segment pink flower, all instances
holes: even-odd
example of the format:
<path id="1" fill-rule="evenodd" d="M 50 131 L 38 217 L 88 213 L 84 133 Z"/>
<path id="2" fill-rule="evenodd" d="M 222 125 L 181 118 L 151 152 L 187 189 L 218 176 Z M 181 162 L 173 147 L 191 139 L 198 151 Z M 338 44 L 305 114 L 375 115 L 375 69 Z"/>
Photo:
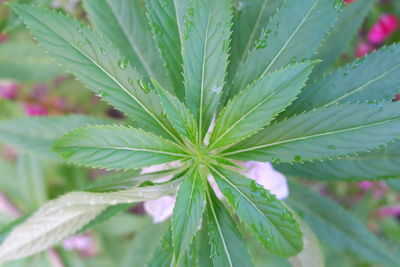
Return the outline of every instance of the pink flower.
<path id="1" fill-rule="evenodd" d="M 25 103 L 24 106 L 25 113 L 29 116 L 44 116 L 48 114 L 48 111 L 46 107 L 36 104 L 29 103 Z"/>
<path id="2" fill-rule="evenodd" d="M 15 99 L 19 90 L 20 86 L 12 81 L 6 80 L 2 80 L 4 81 L 0 81 L 0 98 L 7 99 Z"/>
<path id="3" fill-rule="evenodd" d="M 359 182 L 358 185 L 361 190 L 365 192 L 372 192 L 376 200 L 377 199 L 381 199 L 384 195 L 388 188 L 386 184 L 382 182 L 377 182 L 365 181 L 361 181 L 363 182 Z"/>
<path id="4" fill-rule="evenodd" d="M 349 4 L 355 1 L 356 0 L 344 0 L 345 5 L 346 4 Z"/>
<path id="5" fill-rule="evenodd" d="M 3 43 L 7 41 L 8 39 L 8 35 L 4 34 L 0 34 L 0 43 Z"/>
<path id="6" fill-rule="evenodd" d="M 367 37 L 369 42 L 373 44 L 379 44 L 383 42 L 398 28 L 399 22 L 396 16 L 392 15 L 384 14 L 379 19 L 372 27 L 368 33 Z"/>
<path id="7" fill-rule="evenodd" d="M 71 251 L 74 250 L 78 251 L 79 255 L 83 257 L 89 257 L 93 256 L 97 253 L 97 249 L 95 243 L 91 234 L 85 233 L 87 234 L 84 234 L 73 236 L 63 241 L 62 245 L 63 245 L 64 249 Z"/>
<path id="8" fill-rule="evenodd" d="M 146 212 L 147 213 L 153 217 L 153 222 L 156 223 L 160 223 L 164 221 L 170 217 L 172 215 L 175 203 L 176 198 L 173 196 L 163 196 L 161 198 L 145 202 L 144 204 L 144 208 Z"/>
<path id="9" fill-rule="evenodd" d="M 241 173 L 251 179 L 255 181 L 273 194 L 279 199 L 283 199 L 288 196 L 289 192 L 285 176 L 273 169 L 272 164 L 268 163 L 249 161 L 250 162 L 238 163 L 244 167 L 244 169 Z M 172 215 L 175 202 L 175 196 L 164 196 L 158 199 L 150 201 L 144 202 L 144 208 L 147 213 L 153 217 L 154 223 L 159 223 L 167 219 Z M 143 174 L 156 171 L 164 170 L 172 166 L 166 167 L 166 164 L 162 164 L 149 167 L 142 170 Z M 208 179 L 217 196 L 222 199 L 224 194 L 222 194 L 213 178 L 209 175 Z M 171 175 L 167 179 L 163 179 L 163 181 L 170 179 Z"/>
<path id="10" fill-rule="evenodd" d="M 374 46 L 368 43 L 364 42 L 360 42 L 357 46 L 355 53 L 355 56 L 358 58 L 362 57 L 369 53 L 375 49 Z"/>
<path id="11" fill-rule="evenodd" d="M 383 217 L 395 217 L 400 216 L 400 206 L 391 206 L 387 207 L 383 207 L 378 210 L 378 214 Z"/>

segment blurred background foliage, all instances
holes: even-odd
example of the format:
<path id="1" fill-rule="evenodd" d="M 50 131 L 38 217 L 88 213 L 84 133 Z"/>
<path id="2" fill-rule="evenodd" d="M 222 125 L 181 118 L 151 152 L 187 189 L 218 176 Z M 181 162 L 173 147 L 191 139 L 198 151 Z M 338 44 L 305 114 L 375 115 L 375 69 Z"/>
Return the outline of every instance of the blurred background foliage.
<path id="1" fill-rule="evenodd" d="M 103 102 L 54 62 L 30 36 L 18 18 L 0 0 L 0 120 L 38 116 L 82 113 L 115 120 L 124 120 L 121 114 Z M 6 264 L 4 266 L 138 266 L 150 257 L 166 228 L 166 224 L 153 224 L 150 217 L 145 215 L 141 204 L 133 207 L 124 207 L 118 215 L 73 238 L 67 240 L 54 249 L 30 258 Z M 83 189 L 100 176 L 107 175 L 105 171 L 94 170 L 68 165 L 58 160 L 37 157 L 33 154 L 28 155 L 6 145 L 0 145 L 0 230 L 0 242 L 9 223 L 19 217 L 23 218 L 31 213 L 47 200 L 69 191 Z M 326 182 L 307 180 L 299 180 L 307 187 L 326 196 L 345 207 L 354 215 L 359 218 L 395 252 L 400 253 L 400 180 L 393 179 L 383 182 Z M 360 29 L 335 65 L 340 66 L 383 46 L 400 40 L 399 24 L 396 19 L 400 17 L 400 0 L 380 0 L 375 2 Z M 361 257 L 339 249 L 327 243 L 321 242 L 327 267 L 366 266 L 379 266 L 367 262 Z M 18 2 L 49 7 L 87 21 L 81 2 L 77 0 L 22 0 Z M 266 253 L 256 241 L 247 236 L 252 256 L 258 266 L 291 266 L 290 261 Z M 380 23 L 390 28 L 385 36 L 378 42 L 371 42 L 369 34 Z M 348 20 L 343 27 L 351 27 L 352 21 Z M 382 20 L 382 16 L 389 16 L 389 22 Z M 347 5 L 354 1 L 346 1 Z"/>

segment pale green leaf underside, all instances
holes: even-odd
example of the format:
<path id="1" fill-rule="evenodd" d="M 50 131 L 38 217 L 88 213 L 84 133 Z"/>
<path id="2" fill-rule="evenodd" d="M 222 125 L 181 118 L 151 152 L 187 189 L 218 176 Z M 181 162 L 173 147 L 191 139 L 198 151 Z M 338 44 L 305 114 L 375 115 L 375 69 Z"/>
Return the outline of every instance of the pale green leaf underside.
<path id="1" fill-rule="evenodd" d="M 400 74 L 400 45 L 395 44 L 381 49 L 361 59 L 359 59 L 325 76 L 320 80 L 306 87 L 295 102 L 289 107 L 287 115 L 298 113 L 318 107 L 325 106 L 329 106 L 338 103 L 369 101 L 387 101 L 393 99 L 394 96 L 400 92 L 398 85 L 398 78 Z"/>
<path id="2" fill-rule="evenodd" d="M 241 267 L 248 267 L 253 266 L 243 240 L 231 216 L 220 200 L 215 195 L 211 188 L 209 187 L 207 195 L 207 207 L 206 209 L 207 215 L 206 219 L 207 223 L 211 260 L 215 266 Z"/>
<path id="3" fill-rule="evenodd" d="M 183 82 L 182 70 L 183 72 L 182 63 L 183 65 L 181 46 L 183 41 L 184 21 L 184 16 L 190 1 L 188 0 L 170 0 L 160 1 L 146 0 L 148 15 L 151 25 L 155 41 L 163 59 L 167 67 L 166 69 L 171 80 L 174 90 L 179 98 L 183 101 L 185 92 Z"/>
<path id="4" fill-rule="evenodd" d="M 303 245 L 302 236 L 299 226 L 290 211 L 278 200 L 260 185 L 254 181 L 242 175 L 229 170 L 217 167 L 211 167 L 211 172 L 218 186 L 233 208 L 234 212 L 247 227 L 251 231 L 256 235 L 261 243 L 270 251 L 275 254 L 287 257 L 292 256 L 301 251 Z"/>
<path id="5" fill-rule="evenodd" d="M 400 136 L 400 103 L 389 103 L 384 105 L 366 104 L 337 105 L 326 108 L 322 108 L 296 116 L 272 125 L 248 139 L 243 141 L 221 153 L 227 157 L 241 160 L 296 162 L 333 158 L 359 152 L 367 151 L 392 141 Z"/>
<path id="6" fill-rule="evenodd" d="M 218 117 L 210 139 L 210 147 L 216 148 L 225 146 L 242 140 L 258 131 L 267 125 L 274 117 L 285 109 L 295 98 L 305 84 L 307 78 L 311 71 L 313 63 L 306 62 L 290 66 L 262 77 L 249 86 L 229 102 Z"/>
<path id="7" fill-rule="evenodd" d="M 11 232 L 0 246 L 0 258 L 2 262 L 28 256 L 37 253 L 50 247 L 56 244 L 69 236 L 74 234 L 97 216 L 109 206 L 124 203 L 132 203 L 156 199 L 175 190 L 178 182 L 174 182 L 166 184 L 146 187 L 133 188 L 128 190 L 107 193 L 99 193 L 77 192 L 70 193 L 48 203 L 42 207 L 29 218 L 25 221 L 16 227 Z"/>
<path id="8" fill-rule="evenodd" d="M 201 176 L 198 169 L 194 169 L 191 173 L 190 172 L 181 184 L 177 196 L 171 224 L 172 234 L 172 238 L 174 247 L 175 263 L 178 264 L 185 253 L 197 232 L 202 218 L 203 211 L 205 207 L 205 197 L 204 186 L 202 180 L 205 178 Z"/>
<path id="9" fill-rule="evenodd" d="M 161 102 L 164 108 L 165 114 L 171 122 L 175 129 L 185 137 L 191 141 L 195 143 L 198 132 L 197 124 L 192 114 L 188 108 L 174 96 L 161 87 L 157 82 L 153 81 L 154 86 L 159 96 Z"/>
<path id="10" fill-rule="evenodd" d="M 57 75 L 62 73 L 62 72 L 51 58 L 46 55 L 43 50 L 32 43 L 27 43 L 8 41 L 0 45 L 0 78 L 5 79 L 10 79 L 22 82 L 42 82 L 50 79 Z"/>
<path id="11" fill-rule="evenodd" d="M 230 0 L 224 0 L 217 1 L 211 0 L 194 0 L 186 17 L 185 28 L 185 33 L 183 45 L 183 52 L 184 74 L 186 103 L 193 114 L 199 126 L 199 141 L 201 141 L 205 134 L 215 112 L 224 83 L 225 73 L 228 61 L 228 56 L 231 18 Z"/>
<path id="12" fill-rule="evenodd" d="M 345 5 L 342 12 L 338 16 L 334 27 L 324 39 L 313 58 L 323 60 L 313 72 L 310 79 L 319 78 L 322 74 L 327 72 L 344 51 L 356 34 L 368 13 L 369 13 L 372 5 L 375 1 L 373 0 L 365 0 L 361 1 L 354 1 L 350 4 Z"/>
<path id="13" fill-rule="evenodd" d="M 68 115 L 70 116 L 48 117 L 44 117 L 24 118 L 1 121 L 0 124 L 0 140 L 1 142 L 14 147 L 23 152 L 34 154 L 36 156 L 55 159 L 59 158 L 50 150 L 55 141 L 71 130 L 90 124 L 103 123 L 109 123 L 106 121 L 95 117 L 80 115 Z"/>
<path id="14" fill-rule="evenodd" d="M 400 161 L 400 143 L 398 142 L 394 144 L 391 144 L 386 148 L 382 150 L 377 150 L 367 153 L 361 153 L 356 156 L 346 157 L 342 159 L 323 162 L 309 163 L 289 165 L 290 164 L 280 164 L 275 167 L 282 172 L 289 175 L 307 178 L 332 181 L 332 180 L 355 181 L 385 179 L 396 178 L 400 177 L 399 171 Z"/>
<path id="15" fill-rule="evenodd" d="M 90 89 L 102 96 L 108 102 L 123 112 L 134 120 L 136 126 L 169 138 L 173 136 L 170 125 L 162 116 L 162 109 L 156 94 L 142 81 L 141 77 L 133 68 L 126 58 L 121 55 L 109 42 L 103 39 L 83 24 L 61 14 L 48 10 L 36 7 L 20 5 L 13 3 L 10 5 L 23 19 L 38 40 L 48 51 L 54 57 Z"/>
<path id="16" fill-rule="evenodd" d="M 54 146 L 54 151 L 67 161 L 83 165 L 94 167 L 112 169 L 135 169 L 158 164 L 165 163 L 181 159 L 187 156 L 177 145 L 162 138 L 134 128 L 121 126 L 102 126 L 91 126 L 80 128 L 69 133 L 61 138 Z"/>
<path id="17" fill-rule="evenodd" d="M 166 81 L 165 71 L 157 50 L 150 31 L 145 14 L 145 9 L 140 0 L 104 0 L 98 1 L 84 0 L 85 9 L 88 13 L 90 20 L 94 25 L 98 29 L 119 49 L 122 55 L 126 56 L 129 61 L 136 69 L 149 82 L 151 78 L 155 79 L 165 86 L 170 89 Z"/>
<path id="18" fill-rule="evenodd" d="M 291 62 L 311 57 L 330 28 L 337 14 L 337 11 L 332 0 L 305 0 L 301 1 L 295 0 L 288 0 L 282 4 L 281 8 L 274 14 L 253 48 L 240 68 L 231 89 L 231 96 L 242 90 L 250 83 L 264 74 L 285 66 Z"/>
<path id="19" fill-rule="evenodd" d="M 291 193 L 289 203 L 303 214 L 303 218 L 317 235 L 319 239 L 328 245 L 338 250 L 342 250 L 347 252 L 351 252 L 363 259 L 374 262 L 387 264 L 392 267 L 396 265 L 394 258 L 385 248 L 384 244 L 377 239 L 360 221 L 349 212 L 345 210 L 340 206 L 330 200 L 304 188 L 296 185 L 292 185 L 290 191 Z"/>

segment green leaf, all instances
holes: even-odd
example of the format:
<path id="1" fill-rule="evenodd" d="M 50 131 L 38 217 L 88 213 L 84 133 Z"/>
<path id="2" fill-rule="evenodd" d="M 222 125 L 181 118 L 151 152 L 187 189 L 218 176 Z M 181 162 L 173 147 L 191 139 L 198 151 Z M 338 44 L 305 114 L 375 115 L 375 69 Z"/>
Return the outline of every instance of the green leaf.
<path id="1" fill-rule="evenodd" d="M 211 172 L 218 186 L 239 218 L 258 238 L 261 243 L 270 251 L 275 254 L 286 257 L 294 255 L 301 251 L 303 246 L 302 235 L 300 228 L 290 211 L 285 206 L 281 201 L 277 200 L 275 196 L 271 194 L 265 189 L 254 181 L 240 174 L 226 169 L 215 167 L 211 167 Z"/>
<path id="2" fill-rule="evenodd" d="M 271 19 L 245 60 L 234 80 L 231 90 L 231 95 L 235 95 L 249 84 L 267 73 L 280 68 L 294 61 L 310 58 L 313 54 L 328 31 L 338 13 L 332 0 L 305 0 L 301 1 L 295 0 L 288 0 L 282 4 L 282 6 Z"/>
<path id="3" fill-rule="evenodd" d="M 174 248 L 174 254 L 175 264 L 178 265 L 183 255 L 184 255 L 196 234 L 201 223 L 202 216 L 205 206 L 205 196 L 203 179 L 204 181 L 205 179 L 197 168 L 187 175 L 187 176 L 181 184 L 177 196 L 173 214 L 171 227 L 172 231 L 172 237 Z"/>
<path id="4" fill-rule="evenodd" d="M 134 238 L 132 243 L 128 246 L 127 252 L 122 261 L 121 267 L 143 266 L 143 262 L 144 263 L 148 262 L 160 240 L 163 234 L 166 230 L 166 224 L 153 224 L 149 221 L 137 234 Z"/>
<path id="5" fill-rule="evenodd" d="M 120 1 L 107 0 L 95 1 L 85 0 L 84 5 L 85 9 L 88 13 L 90 20 L 94 25 L 98 29 L 112 42 L 135 68 L 138 72 L 144 76 L 148 83 L 152 77 L 169 88 L 168 84 L 165 84 L 166 79 L 165 74 L 165 68 L 160 63 L 161 59 L 159 56 L 146 19 L 144 6 L 140 0 L 118 0 Z"/>
<path id="6" fill-rule="evenodd" d="M 338 16 L 334 27 L 322 42 L 313 58 L 323 60 L 313 72 L 310 78 L 313 80 L 320 77 L 323 73 L 327 72 L 344 51 L 359 30 L 365 18 L 370 11 L 374 0 L 366 0 L 362 1 L 354 1 L 350 4 L 345 5 L 342 12 Z"/>
<path id="7" fill-rule="evenodd" d="M 115 126 L 104 126 L 99 125 L 95 126 L 89 126 L 80 128 L 69 133 L 58 140 L 54 146 L 54 151 L 67 161 L 82 165 L 101 168 L 114 169 L 136 169 L 157 164 L 165 163 L 184 158 L 188 156 L 177 145 L 167 140 L 135 128 L 113 125 Z"/>
<path id="8" fill-rule="evenodd" d="M 215 195 L 211 188 L 209 186 L 207 194 L 207 225 L 208 229 L 211 259 L 214 266 L 244 267 L 253 266 L 248 253 L 244 242 L 231 216 L 220 200 Z"/>
<path id="9" fill-rule="evenodd" d="M 400 60 L 396 60 L 400 55 L 400 45 L 391 45 L 391 46 L 383 48 L 365 57 L 348 64 L 340 69 L 329 74 L 304 89 L 303 92 L 288 110 L 287 116 L 291 114 L 298 113 L 318 107 L 325 106 L 330 106 L 339 103 L 366 101 L 387 101 L 392 100 L 394 96 L 400 92 L 398 85 L 398 78 L 400 74 Z"/>
<path id="10" fill-rule="evenodd" d="M 237 142 L 255 133 L 267 125 L 274 117 L 285 109 L 295 98 L 305 84 L 306 80 L 312 69 L 314 63 L 306 62 L 287 67 L 272 73 L 261 78 L 253 83 L 231 100 L 219 115 L 212 133 L 210 141 L 210 147 L 214 148 L 223 147 Z"/>
<path id="11" fill-rule="evenodd" d="M 144 187 L 139 187 L 126 190 L 108 193 L 72 192 L 51 201 L 44 205 L 27 220 L 15 227 L 0 246 L 0 262 L 3 262 L 28 256 L 39 252 L 48 248 L 75 233 L 103 212 L 109 206 L 126 203 L 132 203 L 156 199 L 166 194 L 172 193 L 180 180 L 175 180 L 174 182 L 152 186 Z"/>
<path id="12" fill-rule="evenodd" d="M 299 221 L 303 235 L 303 248 L 301 252 L 295 256 L 288 259 L 292 266 L 293 267 L 320 267 L 324 266 L 324 255 L 322 249 L 318 240 L 314 232 L 303 222 L 296 215 L 295 218 Z"/>
<path id="13" fill-rule="evenodd" d="M 329 159 L 370 150 L 390 142 L 400 136 L 400 103 L 389 103 L 385 105 L 365 104 L 338 105 L 314 110 L 274 124 L 248 139 L 243 141 L 223 152 L 221 156 L 227 156 L 234 159 L 281 162 L 295 162 L 310 161 L 320 159 Z"/>
<path id="14" fill-rule="evenodd" d="M 400 177 L 399 173 L 400 169 L 400 143 L 398 142 L 382 150 L 377 150 L 367 153 L 361 153 L 355 156 L 346 157 L 342 159 L 323 162 L 309 163 L 289 165 L 290 164 L 280 164 L 274 167 L 278 170 L 286 174 L 294 176 L 314 179 L 332 181 L 332 180 L 351 181 L 358 181 L 396 178 Z"/>
<path id="15" fill-rule="evenodd" d="M 0 45 L 0 78 L 15 80 L 21 82 L 42 82 L 50 79 L 57 75 L 62 73 L 54 61 L 46 55 L 42 49 L 33 43 L 27 43 L 8 41 Z"/>
<path id="16" fill-rule="evenodd" d="M 213 1 L 215 0 L 193 0 L 187 14 L 185 26 L 185 32 L 183 46 L 184 78 L 185 82 L 186 101 L 189 108 L 192 112 L 199 126 L 200 133 L 198 136 L 200 144 L 207 131 L 217 106 L 218 102 L 224 83 L 224 78 L 228 60 L 229 43 L 231 20 L 231 11 L 230 6 L 231 2 L 227 0 Z"/>
<path id="17" fill-rule="evenodd" d="M 174 251 L 172 243 L 172 233 L 171 229 L 168 229 L 162 238 L 161 243 L 157 248 L 151 258 L 148 264 L 148 267 L 169 267 L 173 266 L 174 260 L 173 262 Z"/>
<path id="18" fill-rule="evenodd" d="M 88 87 L 135 121 L 135 125 L 144 129 L 169 138 L 174 138 L 175 134 L 171 132 L 172 127 L 162 116 L 162 109 L 156 94 L 134 69 L 126 57 L 122 56 L 111 44 L 83 24 L 61 14 L 48 10 L 36 7 L 20 5 L 15 3 L 8 4 L 20 15 L 38 40 L 48 51 L 55 58 Z"/>
<path id="19" fill-rule="evenodd" d="M 259 38 L 263 28 L 265 28 L 270 18 L 284 2 L 283 0 L 254 0 L 250 2 L 238 2 L 234 5 L 236 7 L 233 18 L 233 26 L 231 50 L 231 55 L 233 55 L 230 59 L 228 69 L 229 76 L 233 80 L 235 74 L 240 65 L 243 64 L 250 50 L 254 45 L 257 39 Z"/>
<path id="20" fill-rule="evenodd" d="M 384 245 L 355 217 L 349 212 L 330 200 L 304 188 L 293 184 L 290 188 L 290 199 L 289 204 L 298 210 L 303 214 L 303 218 L 318 236 L 320 240 L 337 250 L 341 250 L 353 253 L 362 259 L 373 262 L 386 264 L 395 266 L 396 262 L 391 254 L 386 250 Z"/>
<path id="21" fill-rule="evenodd" d="M 389 179 L 387 182 L 387 183 L 391 188 L 397 192 L 400 192 L 400 179 L 396 178 L 398 179 Z"/>
<path id="22" fill-rule="evenodd" d="M 184 20 L 184 16 L 190 1 L 188 0 L 170 0 L 158 1 L 146 0 L 149 20 L 150 20 L 154 37 L 162 57 L 167 67 L 167 71 L 172 81 L 173 88 L 180 99 L 183 100 L 185 92 L 184 93 L 183 76 L 182 77 L 183 68 L 182 67 L 183 63 L 181 51 L 181 45 L 183 42 Z"/>
<path id="23" fill-rule="evenodd" d="M 46 181 L 44 173 L 44 167 L 42 162 L 32 155 L 21 154 L 23 155 L 19 155 L 17 165 L 17 171 L 18 177 L 14 180 L 18 185 L 20 199 L 23 199 L 24 207 L 30 210 L 34 210 L 47 201 L 48 195 Z M 7 178 L 11 179 L 14 177 L 9 177 Z"/>
<path id="24" fill-rule="evenodd" d="M 26 152 L 34 155 L 37 157 L 42 157 L 54 159 L 58 159 L 59 158 L 50 150 L 55 141 L 71 130 L 88 124 L 101 123 L 109 123 L 106 121 L 95 117 L 80 115 L 67 115 L 69 116 L 49 117 L 36 117 L 22 118 L 10 120 L 0 121 L 0 141 L 16 148 L 22 152 Z"/>
<path id="25" fill-rule="evenodd" d="M 197 136 L 198 130 L 196 122 L 193 115 L 187 107 L 175 97 L 168 92 L 164 89 L 155 81 L 153 81 L 155 88 L 158 93 L 166 115 L 173 125 L 178 131 L 180 133 L 185 137 L 187 137 L 190 141 L 195 142 Z"/>

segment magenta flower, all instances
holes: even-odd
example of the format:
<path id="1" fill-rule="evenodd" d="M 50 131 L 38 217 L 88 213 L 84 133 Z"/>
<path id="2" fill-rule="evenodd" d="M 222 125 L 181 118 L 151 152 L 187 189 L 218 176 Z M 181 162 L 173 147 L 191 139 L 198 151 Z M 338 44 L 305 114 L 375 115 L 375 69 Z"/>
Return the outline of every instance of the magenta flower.
<path id="1" fill-rule="evenodd" d="M 345 5 L 346 4 L 349 4 L 355 1 L 356 0 L 344 0 Z"/>
<path id="2" fill-rule="evenodd" d="M 12 81 L 8 80 L 3 80 L 1 81 L 0 82 L 0 98 L 7 99 L 15 99 L 18 93 L 20 87 L 19 86 L 19 85 Z"/>
<path id="3" fill-rule="evenodd" d="M 254 180 L 272 193 L 279 199 L 283 199 L 289 196 L 289 192 L 285 176 L 278 172 L 273 168 L 272 164 L 268 163 L 249 161 L 250 162 L 237 163 L 245 168 L 240 172 L 249 178 Z M 172 215 L 175 202 L 175 196 L 164 196 L 158 199 L 144 202 L 144 208 L 147 213 L 153 217 L 153 223 L 159 223 L 166 220 Z M 169 169 L 172 167 L 179 167 L 175 165 L 162 164 L 143 169 L 142 174 Z M 209 176 L 208 178 L 210 183 L 216 194 L 219 198 L 223 198 L 223 196 L 216 184 L 213 178 Z M 167 177 L 160 180 L 165 181 L 171 178 L 173 176 L 169 176 Z"/>
<path id="4" fill-rule="evenodd" d="M 48 111 L 46 107 L 37 104 L 29 103 L 25 103 L 24 106 L 25 113 L 29 116 L 43 116 L 48 115 Z"/>
<path id="5" fill-rule="evenodd" d="M 367 35 L 368 41 L 372 44 L 380 44 L 383 42 L 398 28 L 399 22 L 396 16 L 392 15 L 384 14 L 379 19 L 372 27 L 368 33 L 368 37 Z"/>
<path id="6" fill-rule="evenodd" d="M 365 42 L 360 42 L 357 46 L 356 48 L 355 55 L 358 58 L 362 57 L 369 53 L 375 49 L 373 45 L 370 44 Z"/>
<path id="7" fill-rule="evenodd" d="M 383 207 L 378 210 L 378 215 L 382 216 L 383 217 L 396 217 L 400 216 L 400 205 L 396 206 L 393 206 Z"/>

